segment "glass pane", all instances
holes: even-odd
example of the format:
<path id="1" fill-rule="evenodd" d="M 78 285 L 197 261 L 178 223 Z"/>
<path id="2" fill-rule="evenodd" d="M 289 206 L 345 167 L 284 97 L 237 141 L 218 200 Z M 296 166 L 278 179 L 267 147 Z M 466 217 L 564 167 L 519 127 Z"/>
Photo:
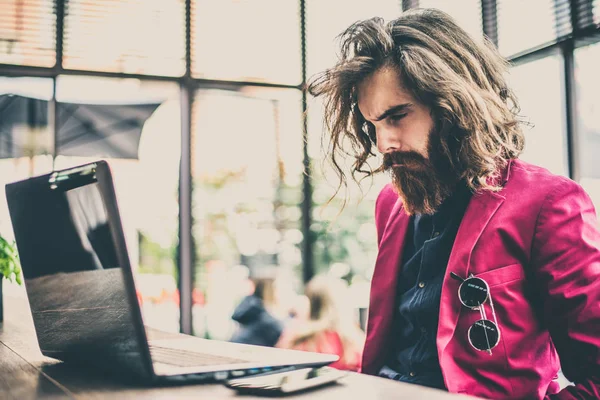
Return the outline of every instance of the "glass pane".
<path id="1" fill-rule="evenodd" d="M 180 120 L 179 89 L 176 84 L 132 79 L 116 79 L 70 76 L 60 76 L 57 81 L 57 99 L 60 103 L 133 106 L 148 103 L 160 103 L 158 107 L 142 124 L 142 128 L 137 133 L 140 137 L 138 159 L 108 159 L 113 175 L 125 236 L 137 286 L 138 296 L 146 325 L 167 331 L 179 332 L 179 294 L 177 288 L 176 248 L 178 241 L 178 194 L 180 147 Z M 92 136 L 86 146 L 102 151 L 111 137 L 136 134 L 126 128 L 128 124 L 126 113 L 121 116 L 117 114 L 113 123 L 96 123 L 98 115 L 105 112 L 102 108 L 81 108 L 61 116 L 61 124 L 69 124 L 79 137 Z M 78 165 L 96 160 L 100 156 L 89 156 L 90 150 L 82 146 L 80 151 L 87 156 L 59 156 L 56 160 L 56 169 Z M 80 122 L 81 128 L 76 131 L 75 122 Z M 90 130 L 89 124 L 96 125 Z"/>
<path id="2" fill-rule="evenodd" d="M 39 78 L 16 78 L 0 77 L 0 158 L 17 158 L 51 154 L 53 148 L 52 119 L 49 115 L 49 104 L 52 94 L 52 80 Z"/>
<path id="3" fill-rule="evenodd" d="M 56 59 L 55 55 L 56 31 L 56 16 L 54 10 L 54 0 L 30 0 L 26 1 L 18 0 L 1 0 L 0 5 L 0 63 L 49 67 L 54 66 Z"/>
<path id="4" fill-rule="evenodd" d="M 194 76 L 203 78 L 244 81 L 272 82 L 297 85 L 301 82 L 300 22 L 298 1 L 264 0 L 193 0 L 192 5 L 192 70 Z"/>
<path id="5" fill-rule="evenodd" d="M 529 49 L 544 44 L 553 40 L 556 36 L 557 27 L 554 9 L 555 5 L 555 0 L 501 0 L 497 2 L 498 32 L 499 37 L 498 46 L 501 53 L 506 56 L 510 56 L 524 50 Z"/>
<path id="6" fill-rule="evenodd" d="M 246 87 L 239 91 L 199 90 L 195 97 L 193 112 L 193 200 L 194 236 L 196 248 L 195 282 L 193 311 L 194 331 L 196 335 L 227 341 L 235 331 L 235 325 L 231 317 L 234 309 L 244 295 L 250 294 L 250 279 L 261 278 L 277 281 L 275 298 L 270 310 L 277 316 L 285 315 L 301 274 L 302 262 L 300 248 L 302 241 L 300 204 L 302 179 L 301 93 L 296 90 L 271 90 Z"/>
<path id="7" fill-rule="evenodd" d="M 64 53 L 63 64 L 65 68 L 74 69 L 175 76 L 182 76 L 185 71 L 185 0 L 107 0 L 100 2 L 93 0 L 71 0 L 65 3 Z"/>
<path id="8" fill-rule="evenodd" d="M 509 83 L 517 95 L 521 108 L 521 114 L 531 126 L 524 126 L 525 136 L 525 149 L 521 157 L 525 161 L 544 167 L 556 174 L 568 176 L 567 150 L 561 81 L 562 77 L 561 68 L 562 64 L 559 56 L 553 56 L 514 67 L 510 70 Z"/>
<path id="9" fill-rule="evenodd" d="M 368 178 L 363 185 L 363 191 L 351 182 L 349 189 L 349 201 L 345 209 L 340 213 L 345 193 L 341 193 L 327 206 L 325 205 L 334 193 L 337 186 L 337 177 L 323 156 L 321 140 L 323 132 L 323 108 L 320 99 L 310 99 L 308 111 L 308 147 L 312 165 L 313 209 L 311 232 L 315 237 L 314 252 L 315 272 L 328 274 L 348 279 L 352 302 L 349 305 L 361 319 L 361 324 L 364 328 L 364 312 L 368 306 L 369 284 L 372 275 L 377 253 L 376 234 L 374 219 L 375 200 L 380 190 L 388 181 L 387 177 L 380 175 L 372 182 Z M 340 0 L 307 0 L 307 68 L 309 76 L 335 65 L 339 51 L 339 41 L 337 37 L 356 21 L 376 17 L 380 17 L 387 21 L 396 18 L 401 15 L 401 2 L 396 0 L 379 0 L 353 3 L 352 7 L 347 7 L 347 2 Z M 349 172 L 351 161 L 342 166 Z M 372 165 L 375 169 L 380 160 L 374 160 Z"/>
<path id="10" fill-rule="evenodd" d="M 374 215 L 376 199 L 381 190 L 391 180 L 387 174 L 379 174 L 372 178 L 367 178 L 358 185 L 354 182 L 349 174 L 354 160 L 350 158 L 338 160 L 348 179 L 348 190 L 343 190 L 328 204 L 338 185 L 339 179 L 325 156 L 322 144 L 323 130 L 323 107 L 320 99 L 311 98 L 309 104 L 309 132 L 308 143 L 312 166 L 313 202 L 313 222 L 311 229 L 316 238 L 314 250 L 315 273 L 325 273 L 346 279 L 353 294 L 351 306 L 361 318 L 360 322 L 363 329 L 365 312 L 368 307 L 370 284 L 378 251 L 376 229 Z M 370 168 L 375 169 L 381 165 L 382 159 L 379 155 L 369 161 Z M 329 137 L 325 137 L 324 144 L 325 148 Z M 347 205 L 342 209 L 346 195 Z M 358 178 L 364 177 L 359 173 Z"/>
<path id="11" fill-rule="evenodd" d="M 581 172 L 581 183 L 593 198 L 596 208 L 600 210 L 600 165 L 597 160 L 600 149 L 600 102 L 597 95 L 600 88 L 600 83 L 597 78 L 598 68 L 600 61 L 600 43 L 583 47 L 575 50 L 575 76 L 577 99 L 577 120 L 576 124 L 579 142 L 578 153 L 579 157 L 577 161 Z"/>
<path id="12" fill-rule="evenodd" d="M 309 76 L 335 65 L 339 48 L 336 37 L 340 34 L 354 22 L 374 17 L 381 17 L 387 20 L 397 18 L 401 12 L 401 1 L 395 0 L 377 0 L 354 2 L 349 6 L 346 0 L 306 0 L 307 72 Z"/>
<path id="13" fill-rule="evenodd" d="M 52 159 L 49 155 L 52 141 L 52 127 L 49 123 L 50 117 L 47 104 L 52 96 L 53 84 L 51 79 L 35 78 L 16 78 L 0 77 L 0 185 L 3 189 L 5 184 L 52 171 Z M 0 235 L 10 241 L 14 240 L 13 231 L 4 193 L 0 198 Z"/>
<path id="14" fill-rule="evenodd" d="M 456 0 L 451 2 L 444 0 L 420 0 L 419 7 L 424 8 L 437 8 L 451 15 L 461 27 L 467 31 L 474 38 L 479 39 L 483 37 L 482 15 L 481 4 L 481 0 Z"/>

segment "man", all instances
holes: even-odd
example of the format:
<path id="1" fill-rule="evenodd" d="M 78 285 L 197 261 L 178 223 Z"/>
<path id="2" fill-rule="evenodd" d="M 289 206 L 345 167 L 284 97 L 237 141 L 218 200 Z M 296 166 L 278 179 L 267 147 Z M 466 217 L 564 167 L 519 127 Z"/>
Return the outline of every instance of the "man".
<path id="1" fill-rule="evenodd" d="M 239 327 L 229 340 L 233 342 L 271 347 L 273 348 L 278 341 L 283 331 L 283 323 L 272 315 L 267 309 L 265 303 L 271 303 L 273 296 L 273 279 L 261 278 L 255 278 L 251 280 L 254 284 L 254 291 L 251 295 L 244 297 L 235 309 L 232 315 L 232 319 L 238 323 Z"/>
<path id="2" fill-rule="evenodd" d="M 592 202 L 577 183 L 517 159 L 524 146 L 516 99 L 504 80 L 507 64 L 490 45 L 474 41 L 445 14 L 435 10 L 414 10 L 387 24 L 376 18 L 354 24 L 341 36 L 341 58 L 337 65 L 315 78 L 308 89 L 315 96 L 325 96 L 325 118 L 330 135 L 330 155 L 344 183 L 346 179 L 336 156 L 348 142 L 356 152 L 352 174 L 390 171 L 392 182 L 382 190 L 375 205 L 379 252 L 373 277 L 362 372 L 406 382 L 489 398 L 532 399 L 552 398 L 561 399 L 600 398 L 600 235 Z M 375 147 L 383 156 L 383 165 L 374 172 L 364 168 Z M 556 375 L 560 368 L 575 385 L 560 390 Z"/>

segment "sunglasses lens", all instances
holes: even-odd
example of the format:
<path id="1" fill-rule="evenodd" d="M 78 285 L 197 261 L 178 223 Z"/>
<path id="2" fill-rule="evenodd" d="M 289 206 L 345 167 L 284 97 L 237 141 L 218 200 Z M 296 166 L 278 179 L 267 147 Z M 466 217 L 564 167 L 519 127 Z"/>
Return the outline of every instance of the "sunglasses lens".
<path id="1" fill-rule="evenodd" d="M 471 344 L 475 349 L 482 351 L 490 350 L 498 344 L 500 337 L 498 329 L 495 323 L 489 320 L 478 320 L 469 328 L 468 337 Z"/>
<path id="2" fill-rule="evenodd" d="M 488 287 L 486 283 L 482 279 L 478 278 L 467 278 L 461 285 L 459 291 L 459 295 L 460 299 L 465 306 L 472 308 L 477 307 L 484 303 L 488 296 Z"/>

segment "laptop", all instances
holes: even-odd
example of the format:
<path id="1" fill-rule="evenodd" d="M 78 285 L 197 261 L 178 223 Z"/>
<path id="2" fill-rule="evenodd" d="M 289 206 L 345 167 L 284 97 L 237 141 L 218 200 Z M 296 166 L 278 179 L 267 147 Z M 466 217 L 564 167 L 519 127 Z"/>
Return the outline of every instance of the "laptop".
<path id="1" fill-rule="evenodd" d="M 44 355 L 68 362 L 94 366 L 120 375 L 133 376 L 149 382 L 169 381 L 173 382 L 222 380 L 272 371 L 324 366 L 337 360 L 339 356 L 232 343 L 164 332 L 144 326 L 119 213 L 111 172 L 107 162 L 100 161 L 59 171 L 6 185 L 6 195 L 39 346 Z"/>

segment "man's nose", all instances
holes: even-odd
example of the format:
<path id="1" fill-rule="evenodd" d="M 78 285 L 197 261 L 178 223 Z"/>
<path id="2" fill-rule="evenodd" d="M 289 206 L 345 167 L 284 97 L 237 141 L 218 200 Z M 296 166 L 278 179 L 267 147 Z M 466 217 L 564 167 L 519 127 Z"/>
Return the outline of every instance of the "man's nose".
<path id="1" fill-rule="evenodd" d="M 397 136 L 386 130 L 381 130 L 376 133 L 378 151 L 383 154 L 384 154 L 400 150 L 401 145 L 397 137 Z"/>

